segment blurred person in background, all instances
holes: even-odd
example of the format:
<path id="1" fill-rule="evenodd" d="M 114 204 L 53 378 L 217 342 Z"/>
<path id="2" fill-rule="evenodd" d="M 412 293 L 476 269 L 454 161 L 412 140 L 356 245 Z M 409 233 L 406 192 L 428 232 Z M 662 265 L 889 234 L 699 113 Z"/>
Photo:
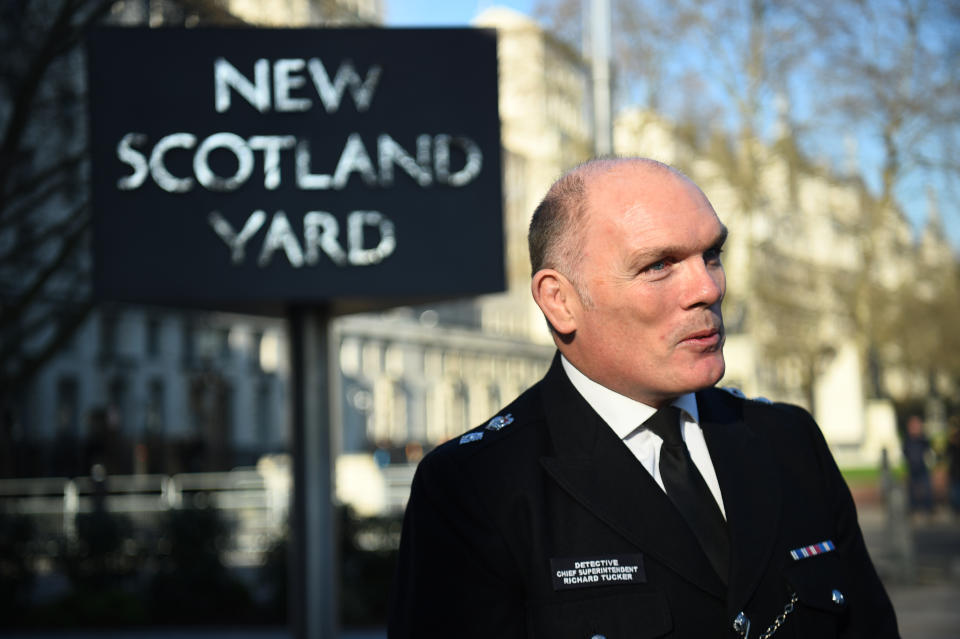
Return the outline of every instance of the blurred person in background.
<path id="1" fill-rule="evenodd" d="M 954 515 L 960 515 L 960 416 L 955 415 L 949 421 L 946 449 L 946 453 L 948 464 L 948 496 L 951 509 Z"/>
<path id="2" fill-rule="evenodd" d="M 933 508 L 933 500 L 931 480 L 927 462 L 927 458 L 931 451 L 931 443 L 926 435 L 924 422 L 919 415 L 911 415 L 907 421 L 906 430 L 906 436 L 903 446 L 903 453 L 907 464 L 909 491 L 909 503 L 911 512 L 920 512 L 929 514 Z"/>

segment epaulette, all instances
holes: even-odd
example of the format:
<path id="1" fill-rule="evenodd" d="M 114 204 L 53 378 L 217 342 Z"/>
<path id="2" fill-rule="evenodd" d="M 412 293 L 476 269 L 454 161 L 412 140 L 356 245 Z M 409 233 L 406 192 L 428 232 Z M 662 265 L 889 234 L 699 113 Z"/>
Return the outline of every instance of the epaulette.
<path id="1" fill-rule="evenodd" d="M 484 436 L 486 432 L 498 432 L 514 422 L 514 418 L 512 413 L 505 413 L 494 417 L 481 429 L 473 430 L 461 436 L 459 440 L 460 445 L 468 444 L 473 442 L 480 441 Z"/>
<path id="2" fill-rule="evenodd" d="M 738 398 L 754 401 L 765 404 L 772 404 L 773 402 L 767 398 L 760 396 L 752 398 L 747 398 L 743 392 L 739 389 L 734 387 L 721 387 L 721 391 L 722 390 Z"/>

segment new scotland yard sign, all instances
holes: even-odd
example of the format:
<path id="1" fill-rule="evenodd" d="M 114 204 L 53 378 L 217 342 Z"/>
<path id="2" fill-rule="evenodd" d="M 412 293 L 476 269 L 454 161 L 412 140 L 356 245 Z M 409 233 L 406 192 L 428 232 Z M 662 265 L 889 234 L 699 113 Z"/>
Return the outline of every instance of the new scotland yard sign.
<path id="1" fill-rule="evenodd" d="M 397 300 L 459 296 L 503 290 L 504 278 L 495 33 L 472 29 L 326 29 L 282 30 L 133 29 L 112 28 L 95 31 L 88 43 L 94 220 L 94 287 L 99 299 L 239 308 L 371 298 Z"/>

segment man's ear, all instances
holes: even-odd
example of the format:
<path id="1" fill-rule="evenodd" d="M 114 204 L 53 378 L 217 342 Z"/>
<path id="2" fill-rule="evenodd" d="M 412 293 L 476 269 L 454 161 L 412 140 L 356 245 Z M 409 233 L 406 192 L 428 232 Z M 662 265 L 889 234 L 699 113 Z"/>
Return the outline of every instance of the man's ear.
<path id="1" fill-rule="evenodd" d="M 572 284 L 564 275 L 553 269 L 546 268 L 536 272 L 532 277 L 531 289 L 534 300 L 544 314 L 551 327 L 561 335 L 570 335 L 574 333 L 577 327 L 576 312 L 580 303 L 579 298 Z"/>

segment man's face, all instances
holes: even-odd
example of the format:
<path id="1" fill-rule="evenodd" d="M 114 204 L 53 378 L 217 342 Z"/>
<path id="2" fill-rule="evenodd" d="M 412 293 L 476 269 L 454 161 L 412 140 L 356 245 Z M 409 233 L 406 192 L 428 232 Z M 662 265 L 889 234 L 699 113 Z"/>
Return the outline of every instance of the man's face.
<path id="1" fill-rule="evenodd" d="M 721 304 L 725 291 L 725 276 L 719 253 L 727 232 L 700 189 L 678 175 L 640 165 L 624 164 L 588 181 L 582 260 L 579 265 L 584 298 L 573 303 L 576 328 L 563 350 L 574 365 L 590 378 L 622 394 L 656 407 L 677 395 L 714 385 L 724 374 Z"/>

